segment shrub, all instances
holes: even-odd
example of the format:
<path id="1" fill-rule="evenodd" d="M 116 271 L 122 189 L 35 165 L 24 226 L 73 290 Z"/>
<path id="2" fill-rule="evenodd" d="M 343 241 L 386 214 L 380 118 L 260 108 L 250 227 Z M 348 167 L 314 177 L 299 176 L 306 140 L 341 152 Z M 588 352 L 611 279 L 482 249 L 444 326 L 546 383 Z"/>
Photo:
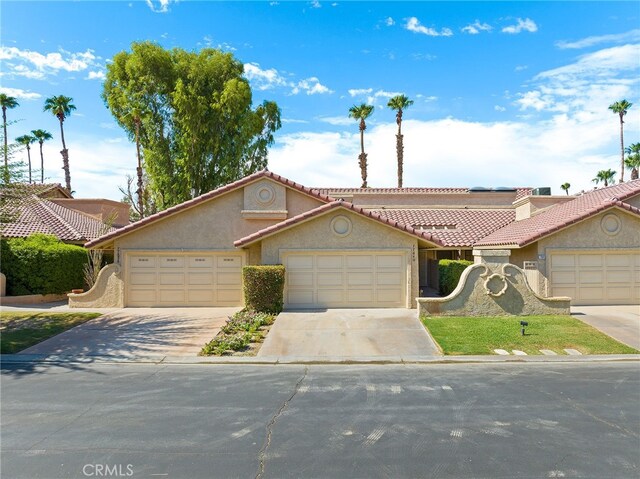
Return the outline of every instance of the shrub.
<path id="1" fill-rule="evenodd" d="M 243 284 L 246 309 L 259 312 L 278 313 L 282 311 L 284 300 L 285 267 L 281 265 L 270 265 L 268 266 L 247 266 L 243 267 Z"/>
<path id="2" fill-rule="evenodd" d="M 461 260 L 440 260 L 438 265 L 439 273 L 439 289 L 441 294 L 447 296 L 457 287 L 462 273 L 467 267 L 473 264 L 473 261 Z"/>
<path id="3" fill-rule="evenodd" d="M 260 341 L 261 335 L 259 329 L 263 326 L 272 324 L 275 320 L 275 316 L 270 314 L 257 312 L 244 309 L 231 316 L 216 337 L 204 346 L 200 353 L 202 355 L 216 355 L 218 356 L 230 353 L 234 351 L 243 351 L 251 342 Z"/>
<path id="4" fill-rule="evenodd" d="M 83 247 L 62 243 L 54 235 L 34 234 L 26 238 L 16 238 L 4 239 L 0 240 L 1 256 L 0 270 L 7 276 L 7 295 L 45 294 L 59 294 L 67 292 L 75 288 L 82 288 L 84 284 L 83 269 L 87 261 L 86 251 Z"/>

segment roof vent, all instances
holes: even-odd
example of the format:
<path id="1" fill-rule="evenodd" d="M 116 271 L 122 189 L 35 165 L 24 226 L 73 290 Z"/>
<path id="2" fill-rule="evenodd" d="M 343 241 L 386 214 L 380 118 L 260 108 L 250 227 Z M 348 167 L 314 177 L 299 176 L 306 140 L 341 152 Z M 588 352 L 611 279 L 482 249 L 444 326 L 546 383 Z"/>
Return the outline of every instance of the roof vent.
<path id="1" fill-rule="evenodd" d="M 551 194 L 551 188 L 549 187 L 537 187 L 539 188 L 534 188 L 532 191 L 532 195 L 537 196 L 550 196 Z"/>
<path id="2" fill-rule="evenodd" d="M 510 187 L 496 187 L 492 190 L 498 192 L 513 192 L 518 191 L 514 188 Z"/>
<path id="3" fill-rule="evenodd" d="M 476 187 L 469 188 L 469 192 L 488 192 L 492 190 L 489 188 L 478 186 L 474 186 Z"/>

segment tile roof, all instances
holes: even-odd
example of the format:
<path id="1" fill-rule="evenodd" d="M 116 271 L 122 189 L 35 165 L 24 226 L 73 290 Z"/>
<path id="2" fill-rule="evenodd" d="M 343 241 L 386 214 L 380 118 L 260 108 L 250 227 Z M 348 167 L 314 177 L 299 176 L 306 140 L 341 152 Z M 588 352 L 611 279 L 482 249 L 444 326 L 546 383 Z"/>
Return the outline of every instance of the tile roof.
<path id="1" fill-rule="evenodd" d="M 22 188 L 30 194 L 36 195 L 40 197 L 47 197 L 47 194 L 56 190 L 61 194 L 68 198 L 73 198 L 68 192 L 61 184 L 57 183 L 24 183 L 20 184 L 20 188 Z"/>
<path id="2" fill-rule="evenodd" d="M 445 247 L 471 247 L 475 242 L 514 221 L 516 212 L 512 209 L 488 209 L 484 210 L 462 209 L 376 209 L 372 211 L 386 218 L 394 220 L 419 230 L 430 230 L 440 239 Z M 446 225 L 447 229 L 439 229 Z"/>
<path id="3" fill-rule="evenodd" d="M 327 196 L 310 189 L 267 170 L 262 170 L 239 180 L 216 189 L 197 197 L 167 209 L 107 234 L 87 243 L 85 246 L 90 248 L 111 240 L 146 226 L 154 222 L 195 206 L 234 190 L 262 178 L 267 178 L 272 179 L 284 185 L 322 201 L 327 202 L 334 200 Z"/>
<path id="4" fill-rule="evenodd" d="M 414 236 L 420 239 L 425 240 L 440 246 L 444 246 L 439 238 L 427 232 L 417 230 L 411 227 L 392 219 L 384 217 L 374 212 L 365 210 L 350 203 L 341 200 L 337 200 L 320 206 L 314 209 L 271 226 L 263 229 L 234 242 L 235 247 L 245 246 L 256 241 L 310 219 L 321 215 L 336 208 L 343 208 L 351 211 L 357 214 L 394 228 Z"/>
<path id="5" fill-rule="evenodd" d="M 32 195 L 23 199 L 17 205 L 13 203 L 10 214 L 16 218 L 10 222 L 0 225 L 0 230 L 3 237 L 26 237 L 34 233 L 42 233 L 55 235 L 63 242 L 85 242 L 96 238 L 105 233 L 105 224 L 87 215 L 41 198 L 36 195 Z M 112 231 L 116 228 L 111 228 L 107 231 Z"/>
<path id="6" fill-rule="evenodd" d="M 314 187 L 313 190 L 325 195 L 332 196 L 342 195 L 365 194 L 379 195 L 386 194 L 463 194 L 467 193 L 472 194 L 467 187 L 418 187 L 396 188 L 338 188 Z M 532 187 L 516 187 L 516 200 L 526 196 L 530 195 L 532 191 Z M 482 192 L 476 194 L 482 194 Z"/>
<path id="7" fill-rule="evenodd" d="M 634 180 L 628 182 L 587 192 L 571 201 L 553 206 L 546 210 L 529 218 L 509 224 L 477 242 L 474 246 L 513 245 L 523 247 L 555 232 L 579 222 L 610 208 L 618 207 L 637 215 L 640 215 L 640 210 L 623 201 L 640 194 L 640 180 Z"/>

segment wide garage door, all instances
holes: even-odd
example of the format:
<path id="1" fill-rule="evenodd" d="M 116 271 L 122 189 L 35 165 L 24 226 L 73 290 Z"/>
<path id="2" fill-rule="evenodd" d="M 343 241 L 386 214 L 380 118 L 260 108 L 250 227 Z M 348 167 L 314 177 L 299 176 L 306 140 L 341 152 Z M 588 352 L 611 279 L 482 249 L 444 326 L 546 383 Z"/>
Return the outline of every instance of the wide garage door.
<path id="1" fill-rule="evenodd" d="M 374 308 L 407 307 L 407 279 L 408 271 L 407 256 L 405 252 L 339 252 L 309 252 L 284 253 L 283 260 L 286 270 L 285 307 L 293 309 L 334 308 Z"/>
<path id="2" fill-rule="evenodd" d="M 631 252 L 594 250 L 553 252 L 550 257 L 550 276 L 552 296 L 568 296 L 573 299 L 572 304 L 578 305 L 619 304 L 640 304 L 640 252 L 635 251 Z"/>
<path id="3" fill-rule="evenodd" d="M 242 290 L 241 273 L 243 262 L 243 254 L 233 253 L 184 253 L 180 252 L 154 253 L 131 253 L 126 254 L 127 262 L 126 301 L 127 306 L 142 307 L 199 306 L 238 306 L 242 304 Z"/>

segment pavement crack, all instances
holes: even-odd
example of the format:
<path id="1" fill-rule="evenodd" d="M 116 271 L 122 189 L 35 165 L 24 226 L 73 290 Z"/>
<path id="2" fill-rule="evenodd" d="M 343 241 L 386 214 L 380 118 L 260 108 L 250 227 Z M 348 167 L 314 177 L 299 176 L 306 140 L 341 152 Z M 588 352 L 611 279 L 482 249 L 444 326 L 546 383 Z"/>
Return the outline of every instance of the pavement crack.
<path id="1" fill-rule="evenodd" d="M 266 458 L 267 452 L 271 444 L 273 429 L 277 420 L 282 414 L 296 395 L 298 392 L 302 383 L 307 376 L 308 372 L 308 367 L 305 367 L 303 375 L 297 382 L 293 392 L 283 403 L 276 413 L 275 413 L 267 424 L 266 429 L 266 439 L 259 453 L 259 468 L 255 478 L 258 479 L 262 479 L 265 471 L 266 463 Z"/>

